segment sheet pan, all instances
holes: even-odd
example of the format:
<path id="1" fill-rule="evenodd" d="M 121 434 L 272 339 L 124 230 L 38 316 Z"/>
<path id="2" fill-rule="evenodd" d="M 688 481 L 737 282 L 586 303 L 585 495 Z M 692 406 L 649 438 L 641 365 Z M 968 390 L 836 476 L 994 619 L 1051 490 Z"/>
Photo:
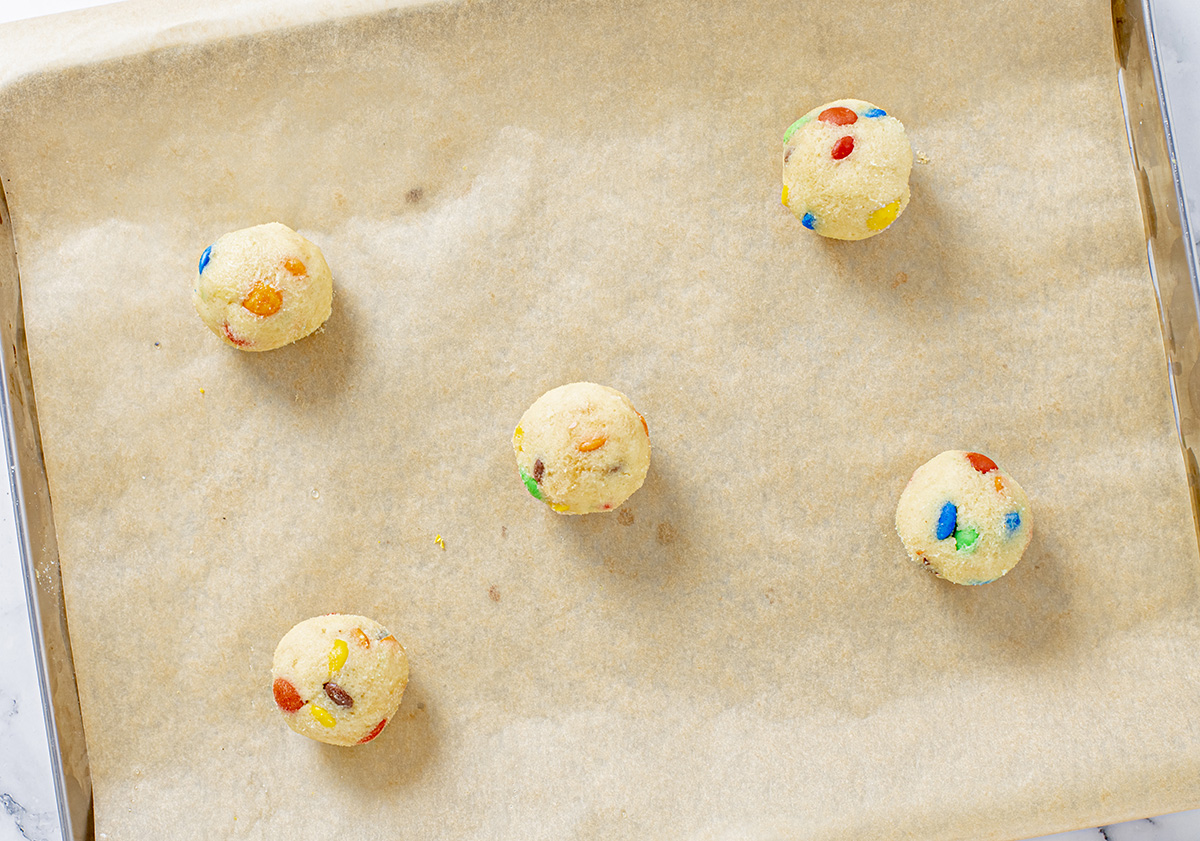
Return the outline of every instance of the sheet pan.
<path id="1" fill-rule="evenodd" d="M 153 3 L 76 18 L 46 42 L 9 29 L 32 73 L 9 72 L 1 100 L 9 129 L 0 153 L 29 315 L 30 346 L 96 782 L 98 831 L 116 839 L 147 832 L 314 835 L 317 815 L 471 837 L 530 835 L 861 837 L 901 830 L 919 838 L 1011 838 L 1194 806 L 1195 546 L 1139 236 L 1137 182 L 1120 145 L 1120 104 L 1105 64 L 1109 19 L 1082 2 L 1055 12 L 1012 2 L 979 19 L 939 6 L 916 22 L 862 3 L 835 11 L 768 2 L 706 8 L 694 19 L 670 3 L 347 7 L 345 19 L 302 8 L 291 25 L 271 6 L 214 6 L 195 21 Z M 856 249 L 803 238 L 774 196 L 778 135 L 794 115 L 849 85 L 905 119 L 918 151 L 913 207 L 895 230 Z M 293 621 L 329 609 L 363 610 L 406 630 L 415 678 L 400 719 L 370 752 L 344 753 L 296 742 L 279 724 L 259 680 L 274 642 Z M 542 388 L 585 375 L 623 387 L 649 416 L 656 447 L 651 479 L 621 516 L 565 522 L 522 498 L 503 443 L 510 425 Z M 271 218 L 291 223 L 323 244 L 339 281 L 338 313 L 321 335 L 257 363 L 217 348 L 185 308 L 191 255 L 223 230 Z M 952 445 L 989 450 L 1033 491 L 1038 536 L 1024 565 L 998 584 L 968 592 L 913 574 L 888 526 L 895 495 L 919 460 Z M 987 400 L 941 385 L 962 359 Z M 1012 34 L 980 69 L 977 46 L 999 27 Z M 1006 329 L 989 332 L 998 300 L 1012 305 Z M 85 35 L 99 21 L 121 22 L 117 37 Z M 171 691 L 129 704 L 130 685 Z M 1066 126 L 1020 118 L 1087 113 Z"/>

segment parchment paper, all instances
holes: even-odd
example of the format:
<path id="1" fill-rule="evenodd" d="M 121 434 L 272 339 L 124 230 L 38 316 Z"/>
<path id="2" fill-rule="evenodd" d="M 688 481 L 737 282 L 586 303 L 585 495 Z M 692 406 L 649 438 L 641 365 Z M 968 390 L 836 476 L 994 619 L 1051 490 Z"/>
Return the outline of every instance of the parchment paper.
<path id="1" fill-rule="evenodd" d="M 1007 839 L 1197 806 L 1200 765 L 1197 555 L 1115 79 L 1107 3 L 638 0 L 554 3 L 520 0 L 417 7 L 240 36 L 227 34 L 13 80 L 0 95 L 0 165 L 18 243 L 30 352 L 94 779 L 98 838 Z M 873 101 L 905 122 L 918 155 L 909 210 L 887 233 L 862 243 L 835 243 L 810 235 L 779 203 L 780 135 L 813 105 L 847 95 Z M 276 642 L 296 621 L 328 611 L 364 612 L 394 629 L 411 655 L 412 681 L 397 718 L 374 744 L 352 750 L 316 745 L 288 731 L 272 703 L 268 666 Z M 530 498 L 517 477 L 508 437 L 521 412 L 547 388 L 582 378 L 620 387 L 648 418 L 654 450 L 648 482 L 617 514 L 563 518 Z M 908 562 L 892 526 L 895 502 L 913 468 L 949 447 L 985 451 L 1023 484 L 1032 499 L 1035 536 L 1024 561 L 1002 581 L 973 589 L 940 582 Z M 245 355 L 218 343 L 188 302 L 200 250 L 225 231 L 277 219 L 320 243 L 335 275 L 334 315 L 320 334 L 280 351 Z M 132 6 L 131 19 L 154 21 L 160 6 Z"/>

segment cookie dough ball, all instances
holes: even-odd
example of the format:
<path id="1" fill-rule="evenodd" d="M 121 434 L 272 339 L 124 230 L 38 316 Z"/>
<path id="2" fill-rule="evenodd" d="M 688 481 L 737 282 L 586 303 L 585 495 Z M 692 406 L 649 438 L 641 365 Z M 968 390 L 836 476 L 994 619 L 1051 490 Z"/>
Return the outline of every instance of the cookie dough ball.
<path id="1" fill-rule="evenodd" d="M 908 181 L 914 157 L 902 123 L 879 108 L 865 101 L 846 99 L 822 105 L 797 120 L 784 135 L 782 201 L 806 227 L 825 237 L 857 241 L 880 233 L 896 220 L 908 205 L 910 194 Z"/>
<path id="2" fill-rule="evenodd" d="M 1032 525 L 1028 499 L 1021 486 L 984 454 L 946 450 L 916 470 L 900 497 L 896 513 L 897 531 L 910 557 L 928 568 L 936 575 L 958 584 L 984 584 L 1001 577 L 1017 564 L 1031 539 Z"/>
<path id="3" fill-rule="evenodd" d="M 193 296 L 193 304 L 204 323 L 227 343 L 244 351 L 263 351 L 278 348 L 309 335 L 324 323 L 331 313 L 332 275 L 318 246 L 281 224 L 271 223 L 228 233 L 204 250 L 199 260 L 197 284 Z"/>
<path id="4" fill-rule="evenodd" d="M 649 432 L 644 418 L 625 395 L 614 389 L 588 382 L 580 382 L 557 387 L 543 395 L 525 412 L 513 434 L 513 445 L 520 475 L 530 493 L 561 514 L 583 514 L 616 509 L 641 486 L 647 474 L 650 456 Z"/>
<path id="5" fill-rule="evenodd" d="M 378 623 L 366 617 L 354 615 L 329 614 L 300 622 L 283 637 L 275 651 L 272 672 L 274 698 L 288 725 L 296 732 L 325 743 L 346 746 L 366 743 L 377 737 L 398 708 L 408 680 L 409 669 L 406 652 L 395 636 Z"/>

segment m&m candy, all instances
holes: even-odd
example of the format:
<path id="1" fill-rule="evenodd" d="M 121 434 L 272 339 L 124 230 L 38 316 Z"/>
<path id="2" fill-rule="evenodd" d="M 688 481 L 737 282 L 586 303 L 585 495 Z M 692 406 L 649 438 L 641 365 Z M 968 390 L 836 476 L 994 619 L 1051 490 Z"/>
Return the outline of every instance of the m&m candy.
<path id="1" fill-rule="evenodd" d="M 784 133 L 782 201 L 806 228 L 831 239 L 857 240 L 876 235 L 891 226 L 906 208 L 910 197 L 908 181 L 914 156 L 902 124 L 878 107 L 864 101 L 847 99 L 821 105 L 794 122 Z"/>
<path id="2" fill-rule="evenodd" d="M 896 513 L 896 529 L 911 559 L 923 565 L 939 577 L 960 584 L 984 584 L 1003 576 L 1019 562 L 1030 541 L 1032 532 L 1029 500 L 1020 485 L 998 467 L 995 461 L 980 453 L 954 450 L 941 453 L 917 469 L 901 494 Z"/>

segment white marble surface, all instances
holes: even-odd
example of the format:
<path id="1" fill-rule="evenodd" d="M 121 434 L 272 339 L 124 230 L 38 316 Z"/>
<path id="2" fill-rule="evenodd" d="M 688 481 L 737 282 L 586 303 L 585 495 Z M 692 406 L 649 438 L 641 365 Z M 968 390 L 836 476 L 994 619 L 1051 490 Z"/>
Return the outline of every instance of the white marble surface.
<path id="1" fill-rule="evenodd" d="M 39 696 L 22 577 L 12 536 L 12 506 L 7 481 L 0 481 L 0 841 L 45 841 L 62 837 L 53 792 L 49 751 Z M 1160 55 L 1166 80 L 1189 213 L 1194 232 L 1200 231 L 1200 6 L 1200 0 L 1153 0 L 1160 42 Z M 1192 811 L 1047 836 L 1036 841 L 1200 841 L 1200 809 Z M 0 0 L 0 22 L 100 4 L 97 0 Z M 1200 790 L 1195 799 L 1200 807 Z"/>
<path id="2" fill-rule="evenodd" d="M 0 470 L 0 841 L 48 841 L 62 837 L 53 785 L 45 719 L 40 696 L 24 581 L 15 539 L 12 498 L 7 479 L 8 470 Z"/>
<path id="3" fill-rule="evenodd" d="M 0 841 L 47 841 L 61 837 L 52 781 L 48 746 L 36 674 L 22 579 L 19 567 L 12 563 L 0 563 Z M 9 496 L 6 491 L 0 498 L 6 520 L 11 521 Z M 0 528 L 12 528 L 5 521 Z"/>
<path id="4" fill-rule="evenodd" d="M 1173 127 L 1184 185 L 1187 196 L 1188 214 L 1194 236 L 1200 228 L 1200 156 L 1200 0 L 1153 0 L 1157 22 L 1160 62 L 1166 84 Z"/>

